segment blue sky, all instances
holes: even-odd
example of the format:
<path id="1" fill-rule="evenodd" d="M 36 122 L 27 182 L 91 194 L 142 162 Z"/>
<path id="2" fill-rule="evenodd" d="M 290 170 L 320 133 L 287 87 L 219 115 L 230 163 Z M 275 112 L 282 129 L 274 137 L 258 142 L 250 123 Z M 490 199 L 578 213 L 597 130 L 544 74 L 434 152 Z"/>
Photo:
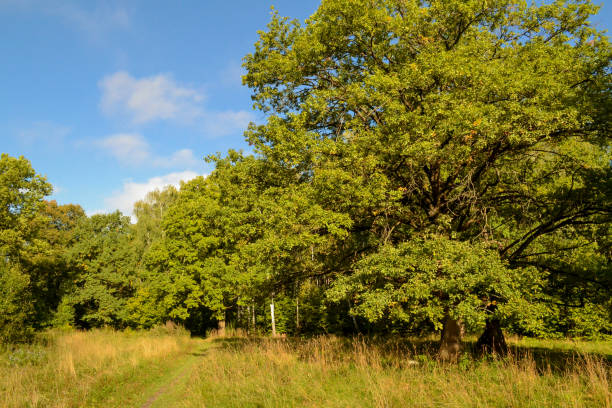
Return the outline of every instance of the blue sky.
<path id="1" fill-rule="evenodd" d="M 261 121 L 262 117 L 252 110 L 249 90 L 241 85 L 241 64 L 243 56 L 252 51 L 258 30 L 264 29 L 270 17 L 270 5 L 274 5 L 280 14 L 303 20 L 314 12 L 320 2 L 313 0 L 143 1 L 0 0 L 0 82 L 0 151 L 15 156 L 24 155 L 38 172 L 45 175 L 55 188 L 52 198 L 61 203 L 79 203 L 89 214 L 119 209 L 129 214 L 133 203 L 152 189 L 210 172 L 212 168 L 201 159 L 208 154 L 235 149 L 250 150 L 242 135 L 249 121 Z M 601 28 L 609 27 L 612 16 L 612 4 L 603 4 L 603 10 L 592 20 Z"/>
<path id="2" fill-rule="evenodd" d="M 33 0 L 0 0 L 0 79 L 0 151 L 28 158 L 38 173 L 45 174 L 56 190 L 51 198 L 61 203 L 79 203 L 90 213 L 120 209 L 129 214 L 133 202 L 153 188 L 210 172 L 211 168 L 201 159 L 206 155 L 232 148 L 249 150 L 242 134 L 249 121 L 262 120 L 251 108 L 250 91 L 241 85 L 241 59 L 253 49 L 258 33 L 269 21 L 272 3 L 283 14 L 303 19 L 311 15 L 318 5 L 318 1 L 137 1 L 113 2 Z"/>

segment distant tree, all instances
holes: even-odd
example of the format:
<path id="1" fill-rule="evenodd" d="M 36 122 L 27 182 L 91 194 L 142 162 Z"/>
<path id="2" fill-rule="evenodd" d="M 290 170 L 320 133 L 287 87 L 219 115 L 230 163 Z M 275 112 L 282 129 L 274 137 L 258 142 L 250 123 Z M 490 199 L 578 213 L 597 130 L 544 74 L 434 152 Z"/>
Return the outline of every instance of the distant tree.
<path id="1" fill-rule="evenodd" d="M 143 252 L 152 245 L 152 243 L 162 238 L 164 234 L 162 227 L 162 221 L 164 216 L 177 199 L 178 195 L 178 190 L 173 186 L 169 185 L 161 190 L 157 189 L 148 193 L 144 199 L 136 202 L 134 205 L 134 214 L 136 218 L 136 222 L 134 228 L 134 233 L 137 241 L 140 245 Z"/>
<path id="2" fill-rule="evenodd" d="M 230 261 L 240 243 L 240 238 L 253 233 L 248 207 L 253 197 L 248 185 L 240 182 L 241 173 L 237 170 L 232 172 L 219 168 L 208 177 L 198 177 L 182 185 L 180 192 L 174 203 L 166 212 L 162 223 L 163 239 L 152 246 L 143 261 L 151 276 L 138 292 L 134 302 L 139 305 L 140 312 L 147 321 L 152 322 L 157 318 L 184 321 L 199 310 L 205 307 L 217 321 L 224 321 L 228 309 L 235 305 L 241 289 L 238 272 Z M 159 312 L 147 313 L 155 309 Z"/>
<path id="3" fill-rule="evenodd" d="M 28 258 L 24 260 L 24 270 L 26 270 L 30 280 L 31 294 L 35 309 L 34 324 L 36 328 L 41 328 L 49 325 L 62 297 L 71 286 L 74 277 L 70 263 L 66 255 L 73 240 L 76 226 L 86 217 L 84 210 L 78 205 L 71 204 L 59 205 L 54 201 L 45 201 L 38 214 L 31 222 L 32 229 L 36 231 L 36 236 L 39 243 L 38 250 L 30 252 Z"/>
<path id="4" fill-rule="evenodd" d="M 73 269 L 73 285 L 63 298 L 58 311 L 57 324 L 70 324 L 85 328 L 108 326 L 122 328 L 131 324 L 127 303 L 134 293 L 135 285 L 136 252 L 134 246 L 132 228 L 129 217 L 123 215 L 119 211 L 109 214 L 101 214 L 82 219 L 77 225 L 66 257 Z"/>

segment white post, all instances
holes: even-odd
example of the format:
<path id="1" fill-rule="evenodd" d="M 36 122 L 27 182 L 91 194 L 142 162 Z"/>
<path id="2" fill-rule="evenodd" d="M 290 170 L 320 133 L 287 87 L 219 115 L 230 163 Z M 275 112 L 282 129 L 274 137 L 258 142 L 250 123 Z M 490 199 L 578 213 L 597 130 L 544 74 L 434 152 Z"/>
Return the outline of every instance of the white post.
<path id="1" fill-rule="evenodd" d="M 255 302 L 253 302 L 252 307 L 252 322 L 253 330 L 257 329 L 256 328 L 256 317 L 255 306 Z"/>
<path id="2" fill-rule="evenodd" d="M 275 317 L 274 310 L 274 300 L 272 297 L 272 302 L 270 305 L 271 314 L 272 332 L 272 336 L 275 337 L 276 337 Z"/>

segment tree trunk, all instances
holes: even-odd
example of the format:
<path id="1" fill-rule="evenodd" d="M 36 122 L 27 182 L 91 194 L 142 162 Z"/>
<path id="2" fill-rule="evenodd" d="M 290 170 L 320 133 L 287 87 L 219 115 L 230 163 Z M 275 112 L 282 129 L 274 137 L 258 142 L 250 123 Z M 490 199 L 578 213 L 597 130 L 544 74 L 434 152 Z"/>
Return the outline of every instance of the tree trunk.
<path id="1" fill-rule="evenodd" d="M 246 319 L 246 323 L 247 333 L 250 333 L 251 329 L 251 308 L 249 304 L 247 307 Z"/>
<path id="2" fill-rule="evenodd" d="M 443 361 L 456 362 L 460 355 L 463 348 L 461 339 L 463 334 L 463 325 L 461 321 L 453 319 L 449 316 L 446 316 L 444 322 L 443 329 L 441 335 L 440 347 L 438 355 L 439 359 Z"/>
<path id="3" fill-rule="evenodd" d="M 226 323 L 225 319 L 218 321 L 218 325 L 217 334 L 222 337 L 225 336 L 225 331 Z"/>
<path id="4" fill-rule="evenodd" d="M 509 351 L 502 331 L 499 319 L 491 319 L 486 322 L 485 330 L 477 342 L 477 348 L 481 353 L 505 354 Z"/>
<path id="5" fill-rule="evenodd" d="M 274 310 L 274 301 L 272 298 L 272 302 L 270 305 L 271 316 L 272 332 L 272 336 L 275 337 L 276 337 L 275 315 Z"/>
<path id="6" fill-rule="evenodd" d="M 297 297 L 296 300 L 296 333 L 299 332 L 300 327 L 299 312 L 299 297 Z"/>

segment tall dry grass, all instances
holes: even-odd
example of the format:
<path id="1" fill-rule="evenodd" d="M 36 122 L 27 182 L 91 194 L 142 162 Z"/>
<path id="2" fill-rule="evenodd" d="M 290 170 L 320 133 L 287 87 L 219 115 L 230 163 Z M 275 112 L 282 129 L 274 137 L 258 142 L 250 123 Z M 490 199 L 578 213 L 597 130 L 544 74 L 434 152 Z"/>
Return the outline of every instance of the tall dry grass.
<path id="1" fill-rule="evenodd" d="M 187 392 L 180 406 L 193 407 L 502 407 L 598 407 L 612 407 L 611 384 L 611 365 L 604 358 L 585 354 L 566 355 L 563 364 L 547 364 L 540 361 L 528 351 L 521 351 L 503 359 L 476 359 L 467 355 L 456 365 L 437 363 L 425 346 L 399 341 L 374 342 L 361 338 L 351 340 L 333 337 L 320 337 L 308 340 L 235 338 L 215 340 L 198 368 L 193 372 Z"/>
<path id="2" fill-rule="evenodd" d="M 9 349 L 0 355 L 0 407 L 78 407 L 87 406 L 92 397 L 103 398 L 105 392 L 111 392 L 127 378 L 137 378 L 150 362 L 172 359 L 189 349 L 191 342 L 188 332 L 168 333 L 164 331 L 150 332 L 120 332 L 108 330 L 95 330 L 87 332 L 65 332 L 57 331 L 45 333 L 39 340 L 38 344 Z"/>

